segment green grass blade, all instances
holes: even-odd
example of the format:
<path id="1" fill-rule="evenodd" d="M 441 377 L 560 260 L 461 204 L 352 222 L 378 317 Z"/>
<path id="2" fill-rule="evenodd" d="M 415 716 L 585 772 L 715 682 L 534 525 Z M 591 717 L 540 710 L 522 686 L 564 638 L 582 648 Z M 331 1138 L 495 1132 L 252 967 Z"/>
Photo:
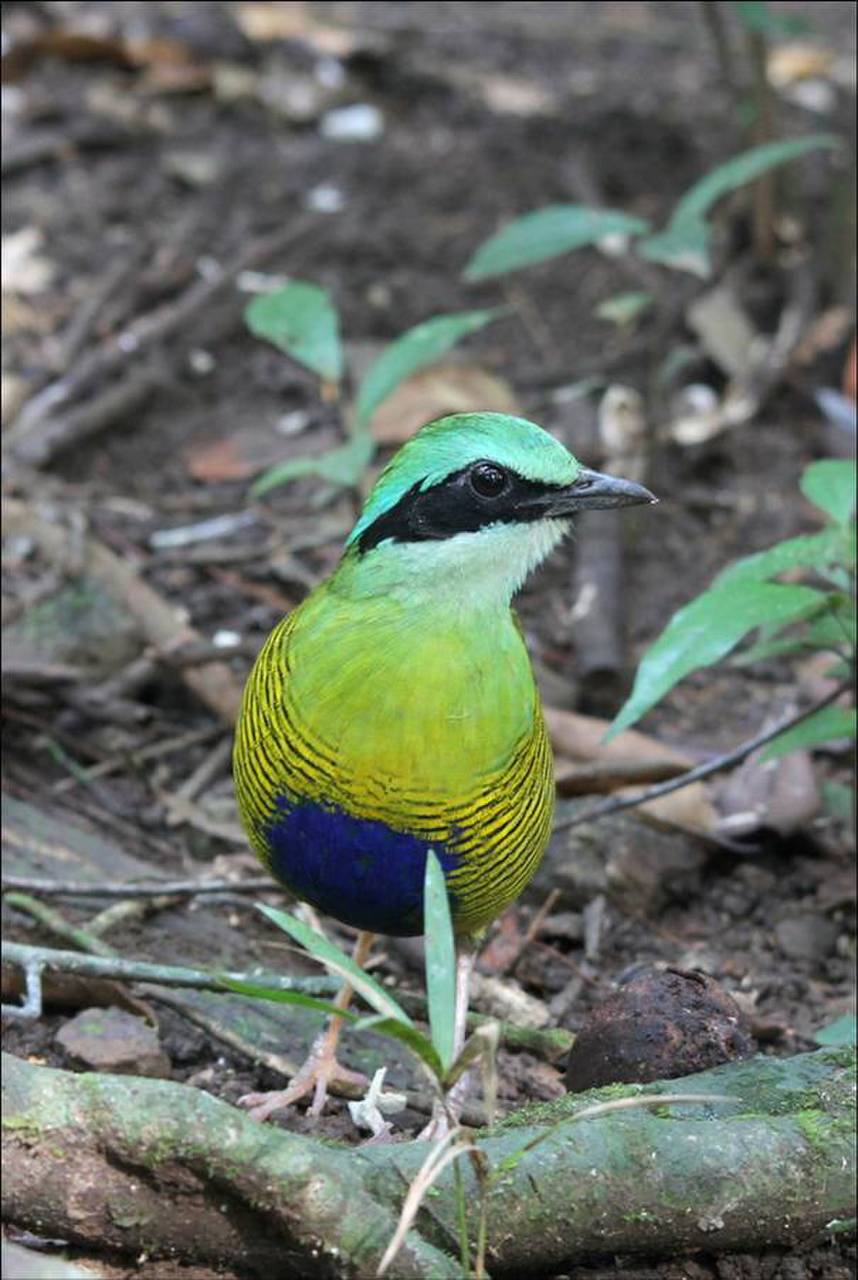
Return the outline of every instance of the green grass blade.
<path id="1" fill-rule="evenodd" d="M 342 950 L 294 916 L 263 904 L 258 904 L 259 909 L 278 927 L 295 939 L 315 958 L 348 981 L 359 994 L 379 1013 L 407 1026 L 414 1026 L 411 1018 L 378 982 L 364 971 Z"/>
<path id="2" fill-rule="evenodd" d="M 219 980 L 224 987 L 235 993 L 276 1003 L 294 1004 L 333 1016 L 340 1016 L 350 1022 L 357 1022 L 362 1016 L 349 1010 L 342 1010 L 331 1002 L 301 993 L 233 979 L 226 975 L 219 975 Z"/>
<path id="3" fill-rule="evenodd" d="M 411 1050 L 427 1067 L 439 1086 L 444 1074 L 444 1067 L 434 1045 L 426 1035 L 414 1026 L 407 1026 L 397 1020 L 377 1015 L 361 1018 L 355 1025 L 354 1030 L 361 1031 L 369 1030 L 396 1039 Z"/>
<path id="4" fill-rule="evenodd" d="M 445 877 L 437 856 L 430 850 L 427 857 L 424 885 L 425 964 L 429 1020 L 432 1040 L 445 1071 L 452 1065 L 454 1045 L 456 962 L 454 939 Z"/>

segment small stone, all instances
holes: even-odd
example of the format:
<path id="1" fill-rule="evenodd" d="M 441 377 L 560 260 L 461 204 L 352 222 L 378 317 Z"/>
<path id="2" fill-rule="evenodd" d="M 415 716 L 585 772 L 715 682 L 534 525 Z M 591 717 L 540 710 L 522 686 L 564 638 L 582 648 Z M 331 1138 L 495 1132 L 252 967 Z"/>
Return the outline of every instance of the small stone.
<path id="1" fill-rule="evenodd" d="M 114 1007 L 85 1009 L 65 1024 L 56 1035 L 57 1043 L 79 1064 L 94 1070 L 154 1077 L 165 1077 L 170 1075 L 170 1062 L 160 1045 L 157 1031 L 141 1018 Z"/>
<path id="2" fill-rule="evenodd" d="M 790 959 L 805 960 L 819 960 L 829 955 L 836 944 L 839 929 L 836 924 L 823 916 L 808 913 L 783 919 L 775 927 L 775 937 L 782 952 Z"/>
<path id="3" fill-rule="evenodd" d="M 321 120 L 321 132 L 323 137 L 340 141 L 356 141 L 367 142 L 376 140 L 383 132 L 384 119 L 379 109 L 372 104 L 359 103 L 328 111 Z"/>

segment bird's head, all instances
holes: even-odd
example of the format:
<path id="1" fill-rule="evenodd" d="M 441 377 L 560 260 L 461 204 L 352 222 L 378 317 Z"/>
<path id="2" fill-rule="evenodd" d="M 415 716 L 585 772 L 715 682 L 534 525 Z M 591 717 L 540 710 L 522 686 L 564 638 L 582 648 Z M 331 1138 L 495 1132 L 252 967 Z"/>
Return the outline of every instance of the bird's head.
<path id="1" fill-rule="evenodd" d="M 347 542 L 347 562 L 369 592 L 426 587 L 435 593 L 466 592 L 471 600 L 481 598 L 507 602 L 528 574 L 562 538 L 576 512 L 657 501 L 643 486 L 584 468 L 559 441 L 531 421 L 498 413 L 467 413 L 448 416 L 427 424 L 400 449 L 380 475 Z"/>

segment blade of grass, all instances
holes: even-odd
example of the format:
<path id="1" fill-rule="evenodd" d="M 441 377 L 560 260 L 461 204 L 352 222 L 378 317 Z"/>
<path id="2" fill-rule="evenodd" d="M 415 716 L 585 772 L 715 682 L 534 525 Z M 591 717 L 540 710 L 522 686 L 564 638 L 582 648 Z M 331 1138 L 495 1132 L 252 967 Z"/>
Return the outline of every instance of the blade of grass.
<path id="1" fill-rule="evenodd" d="M 308 1008 L 334 1016 L 341 1017 L 350 1022 L 358 1022 L 362 1016 L 350 1010 L 343 1010 L 329 1001 L 295 992 L 267 986 L 263 984 L 257 984 L 236 980 L 222 974 L 218 976 L 220 983 L 230 991 L 246 996 L 281 1003 L 293 1004 Z"/>
<path id="2" fill-rule="evenodd" d="M 413 1026 L 412 1019 L 379 983 L 358 966 L 348 955 L 320 934 L 289 914 L 260 903 L 259 908 L 274 924 L 299 942 L 312 956 L 347 980 L 353 987 L 377 1012 L 407 1026 Z"/>
<path id="3" fill-rule="evenodd" d="M 432 1041 L 445 1071 L 452 1065 L 454 1053 L 455 1025 L 455 946 L 445 877 L 436 854 L 430 849 L 427 858 L 424 883 L 425 964 L 429 1020 Z"/>

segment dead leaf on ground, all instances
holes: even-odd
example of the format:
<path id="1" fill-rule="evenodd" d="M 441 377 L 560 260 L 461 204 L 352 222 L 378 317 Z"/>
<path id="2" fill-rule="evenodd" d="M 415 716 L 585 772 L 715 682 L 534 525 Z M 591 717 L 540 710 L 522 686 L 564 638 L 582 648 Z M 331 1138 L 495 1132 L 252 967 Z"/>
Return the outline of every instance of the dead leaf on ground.
<path id="1" fill-rule="evenodd" d="M 761 830 L 773 830 L 785 837 L 806 828 L 819 811 L 822 798 L 809 751 L 796 751 L 773 760 L 761 762 L 757 752 L 733 772 L 721 787 L 718 794 L 718 829 L 730 838 L 746 838 Z"/>
<path id="2" fill-rule="evenodd" d="M 600 767 L 590 794 L 611 791 L 619 796 L 637 791 L 641 785 L 665 779 L 693 767 L 694 762 L 682 753 L 636 730 L 626 730 L 606 744 L 601 741 L 611 722 L 598 718 L 548 707 L 544 711 L 552 745 L 557 755 L 556 769 L 561 791 L 570 794 L 587 794 L 583 786 L 570 786 L 576 761 Z M 708 834 L 714 829 L 718 816 L 704 783 L 695 783 L 667 795 L 650 801 L 640 806 L 642 812 L 658 820 L 697 834 Z M 622 785 L 624 772 L 634 785 Z"/>
<path id="3" fill-rule="evenodd" d="M 795 41 L 778 44 L 771 48 L 766 59 L 766 71 L 769 82 L 776 88 L 785 88 L 801 80 L 817 77 L 825 77 L 832 68 L 836 60 L 835 52 L 811 43 Z"/>
<path id="4" fill-rule="evenodd" d="M 263 422 L 217 439 L 206 439 L 189 445 L 182 454 L 189 475 L 194 479 L 206 483 L 217 483 L 225 481 L 250 479 L 269 467 L 301 452 L 307 452 L 306 448 L 290 448 L 290 443 L 274 431 L 270 422 Z M 337 443 L 332 432 L 320 432 L 315 437 L 320 446 L 331 447 Z"/>
<path id="5" fill-rule="evenodd" d="M 348 57 L 363 42 L 356 31 L 321 23 L 304 3 L 267 3 L 247 2 L 238 4 L 233 13 L 242 33 L 254 42 L 263 43 L 281 40 L 300 40 L 326 56 L 338 58 Z"/>
<path id="6" fill-rule="evenodd" d="M 448 362 L 437 364 L 412 376 L 404 382 L 387 398 L 373 417 L 372 433 L 377 442 L 384 444 L 399 444 L 408 439 L 426 422 L 451 413 L 482 411 L 519 415 L 521 411 L 512 389 L 505 380 L 475 365 Z"/>
<path id="7" fill-rule="evenodd" d="M 700 781 L 668 794 L 649 801 L 639 806 L 641 812 L 656 820 L 695 834 L 709 835 L 715 830 L 718 822 L 718 813 L 710 797 L 708 787 Z M 623 795 L 626 788 L 616 794 Z"/>
<path id="8" fill-rule="evenodd" d="M 545 717 L 551 742 L 558 755 L 581 761 L 607 760 L 612 761 L 642 761 L 652 765 L 658 762 L 690 770 L 694 762 L 682 752 L 667 746 L 650 736 L 633 729 L 625 730 L 607 744 L 602 741 L 611 721 L 546 706 Z"/>

